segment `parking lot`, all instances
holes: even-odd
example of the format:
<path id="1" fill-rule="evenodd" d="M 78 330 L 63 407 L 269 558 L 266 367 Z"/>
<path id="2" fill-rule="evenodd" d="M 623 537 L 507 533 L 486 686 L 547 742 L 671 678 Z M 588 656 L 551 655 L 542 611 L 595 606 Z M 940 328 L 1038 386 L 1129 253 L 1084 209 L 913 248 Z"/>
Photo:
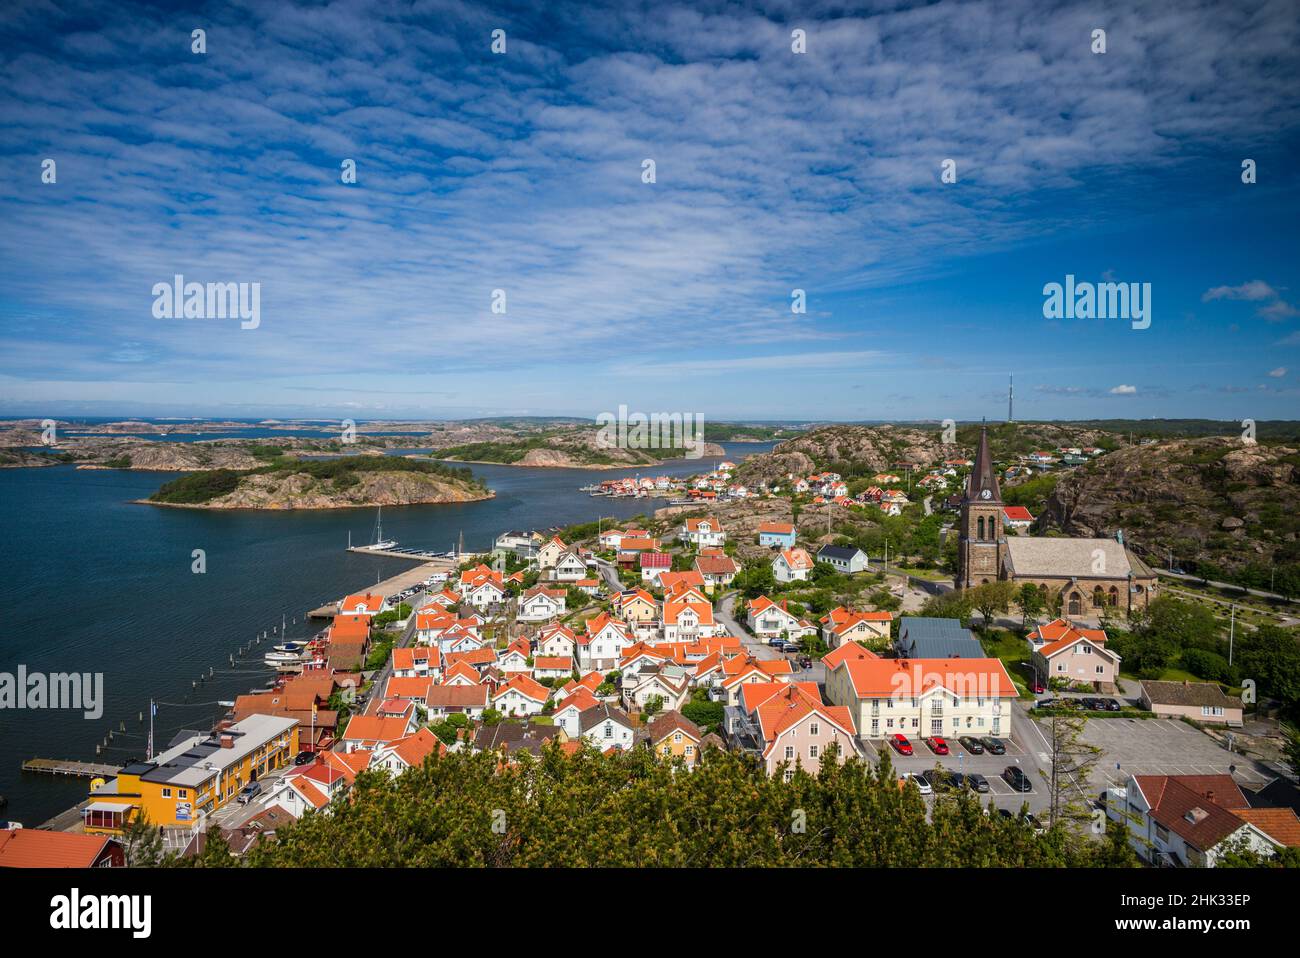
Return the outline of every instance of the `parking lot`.
<path id="1" fill-rule="evenodd" d="M 944 756 L 935 755 L 921 738 L 908 737 L 914 749 L 912 757 L 903 756 L 884 741 L 861 741 L 864 751 L 873 764 L 878 764 L 881 751 L 888 750 L 893 768 L 899 774 L 933 771 L 938 766 L 950 772 L 965 774 L 978 773 L 988 779 L 989 793 L 976 795 L 981 804 L 993 803 L 997 807 L 1017 811 L 1026 802 L 1032 811 L 1041 811 L 1047 807 L 1047 797 L 1042 779 L 1038 772 L 1037 756 L 1024 746 L 1016 729 L 1011 737 L 999 738 L 1007 750 L 1005 755 L 972 755 L 955 739 L 947 740 L 951 754 Z M 1010 765 L 1018 765 L 1033 783 L 1033 792 L 1018 793 L 1002 777 L 1003 770 Z"/>
<path id="2" fill-rule="evenodd" d="M 1091 771 L 1090 779 L 1094 792 L 1114 784 L 1122 784 L 1130 774 L 1200 775 L 1228 774 L 1230 767 L 1235 767 L 1234 775 L 1241 784 L 1259 786 L 1275 777 L 1257 767 L 1253 760 L 1241 755 L 1230 753 L 1207 735 L 1185 722 L 1166 719 L 1139 719 L 1109 718 L 1087 720 L 1081 736 L 1081 741 L 1102 749 L 1101 758 Z"/>

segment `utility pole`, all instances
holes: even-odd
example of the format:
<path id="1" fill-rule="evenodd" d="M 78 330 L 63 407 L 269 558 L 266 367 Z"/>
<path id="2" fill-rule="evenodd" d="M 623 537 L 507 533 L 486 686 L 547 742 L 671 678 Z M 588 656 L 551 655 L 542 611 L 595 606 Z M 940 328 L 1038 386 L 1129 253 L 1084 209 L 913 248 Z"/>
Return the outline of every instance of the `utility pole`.
<path id="1" fill-rule="evenodd" d="M 1230 610 L 1230 626 L 1229 649 L 1228 663 L 1231 667 L 1233 659 L 1233 647 L 1235 632 L 1235 603 L 1232 603 Z"/>

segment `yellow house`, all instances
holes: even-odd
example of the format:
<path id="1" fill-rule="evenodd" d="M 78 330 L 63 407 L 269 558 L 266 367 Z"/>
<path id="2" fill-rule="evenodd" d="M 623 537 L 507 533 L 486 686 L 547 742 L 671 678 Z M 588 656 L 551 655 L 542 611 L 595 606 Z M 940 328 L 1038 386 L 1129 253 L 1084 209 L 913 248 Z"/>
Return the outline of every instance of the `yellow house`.
<path id="1" fill-rule="evenodd" d="M 625 594 L 619 601 L 618 613 L 626 621 L 630 623 L 646 623 L 655 621 L 658 617 L 658 606 L 652 595 L 641 589 L 637 589 Z"/>
<path id="2" fill-rule="evenodd" d="M 289 763 L 298 750 L 299 722 L 292 718 L 257 714 L 208 735 L 188 735 L 148 762 L 134 762 L 123 768 L 117 777 L 93 791 L 89 805 L 82 812 L 87 833 L 118 833 L 142 812 L 153 825 L 187 827 L 234 799 L 244 786 Z"/>
<path id="3" fill-rule="evenodd" d="M 670 710 L 657 717 L 648 727 L 648 740 L 655 755 L 664 761 L 671 761 L 676 758 L 682 758 L 687 765 L 693 767 L 699 758 L 703 736 L 700 728 L 676 710 Z"/>

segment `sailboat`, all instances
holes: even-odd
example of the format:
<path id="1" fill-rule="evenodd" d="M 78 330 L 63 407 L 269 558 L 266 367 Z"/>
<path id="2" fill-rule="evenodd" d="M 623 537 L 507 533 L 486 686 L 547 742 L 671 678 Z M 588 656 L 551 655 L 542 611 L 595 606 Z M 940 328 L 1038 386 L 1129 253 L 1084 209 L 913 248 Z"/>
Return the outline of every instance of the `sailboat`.
<path id="1" fill-rule="evenodd" d="M 398 543 L 396 540 L 387 540 L 383 539 L 382 526 L 382 506 L 378 506 L 374 538 L 371 548 L 387 550 L 397 547 Z"/>

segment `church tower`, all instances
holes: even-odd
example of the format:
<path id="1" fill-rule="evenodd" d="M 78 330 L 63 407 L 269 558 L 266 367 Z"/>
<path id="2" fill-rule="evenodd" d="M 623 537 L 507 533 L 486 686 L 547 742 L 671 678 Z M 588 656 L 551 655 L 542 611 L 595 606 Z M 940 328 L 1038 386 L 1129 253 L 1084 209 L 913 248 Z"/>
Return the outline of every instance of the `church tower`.
<path id="1" fill-rule="evenodd" d="M 960 506 L 958 553 L 958 572 L 954 582 L 957 588 L 966 588 L 997 580 L 1000 575 L 1006 548 L 1000 490 L 989 448 L 986 428 L 982 427 L 977 453 Z"/>

